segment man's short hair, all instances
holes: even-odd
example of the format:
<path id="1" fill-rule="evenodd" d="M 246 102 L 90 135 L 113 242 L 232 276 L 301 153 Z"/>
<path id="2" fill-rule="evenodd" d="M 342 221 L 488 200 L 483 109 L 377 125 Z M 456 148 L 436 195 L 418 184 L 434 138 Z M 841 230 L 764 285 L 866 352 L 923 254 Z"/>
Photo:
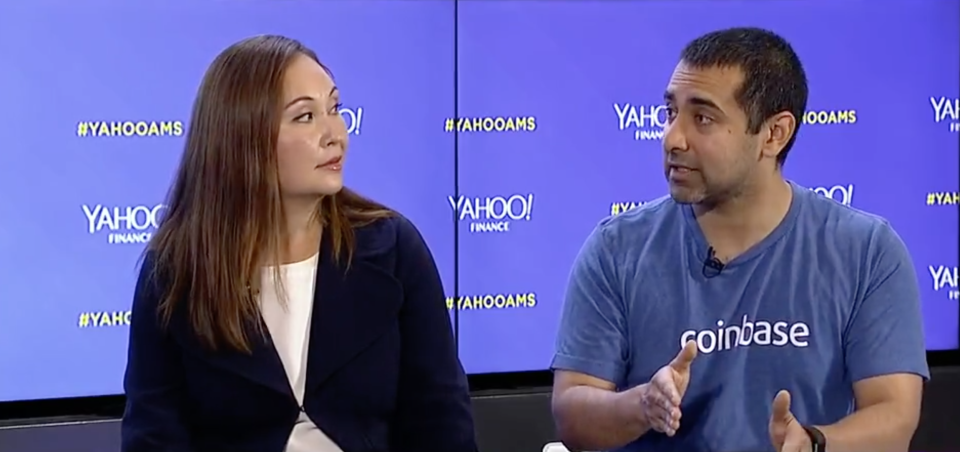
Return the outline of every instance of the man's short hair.
<path id="1" fill-rule="evenodd" d="M 794 143 L 801 124 L 807 103 L 808 89 L 805 72 L 797 55 L 789 43 L 784 38 L 770 31 L 758 28 L 740 27 L 711 32 L 692 41 L 682 50 L 681 59 L 688 66 L 699 69 L 716 67 L 741 69 L 744 75 L 743 83 L 734 94 L 737 102 L 748 117 L 748 132 L 752 134 L 758 133 L 764 121 L 777 113 L 788 111 L 795 116 L 797 123 L 795 132 L 777 158 L 778 164 L 782 165 Z"/>

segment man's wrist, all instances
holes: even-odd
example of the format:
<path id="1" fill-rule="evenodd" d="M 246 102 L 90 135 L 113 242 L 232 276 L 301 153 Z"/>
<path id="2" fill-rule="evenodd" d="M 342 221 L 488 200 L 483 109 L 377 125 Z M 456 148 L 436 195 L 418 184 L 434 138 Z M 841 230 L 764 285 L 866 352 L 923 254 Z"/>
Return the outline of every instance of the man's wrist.
<path id="1" fill-rule="evenodd" d="M 648 413 L 643 401 L 645 392 L 646 392 L 650 384 L 643 384 L 619 393 L 615 405 L 617 417 L 623 421 L 632 432 L 638 432 L 638 436 L 646 432 L 649 428 Z"/>

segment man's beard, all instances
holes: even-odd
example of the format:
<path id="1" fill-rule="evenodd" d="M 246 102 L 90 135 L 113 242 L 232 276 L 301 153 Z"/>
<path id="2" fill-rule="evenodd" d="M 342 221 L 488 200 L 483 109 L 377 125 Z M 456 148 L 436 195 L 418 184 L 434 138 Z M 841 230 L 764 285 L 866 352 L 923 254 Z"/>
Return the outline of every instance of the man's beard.
<path id="1" fill-rule="evenodd" d="M 700 183 L 694 187 L 671 184 L 670 193 L 673 200 L 680 204 L 697 204 L 709 208 L 722 204 L 741 195 L 745 190 L 746 184 L 750 171 L 742 167 L 738 169 L 737 174 L 726 183 L 719 183 L 709 178 L 701 172 L 697 174 Z"/>

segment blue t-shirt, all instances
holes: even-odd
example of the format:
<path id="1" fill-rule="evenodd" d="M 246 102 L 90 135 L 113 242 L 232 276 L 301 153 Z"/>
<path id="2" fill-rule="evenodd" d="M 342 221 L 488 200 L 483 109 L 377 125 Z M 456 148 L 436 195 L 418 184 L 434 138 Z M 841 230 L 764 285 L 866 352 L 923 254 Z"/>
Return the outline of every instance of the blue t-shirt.
<path id="1" fill-rule="evenodd" d="M 709 248 L 689 205 L 679 205 L 667 196 L 603 221 L 587 240 L 574 264 L 563 310 L 553 369 L 579 372 L 612 382 L 622 390 L 648 382 L 657 370 L 671 361 L 688 339 L 698 342 L 699 354 L 692 366 L 690 384 L 682 402 L 681 428 L 673 439 L 652 430 L 621 451 L 772 451 L 767 427 L 775 393 L 784 388 L 792 393 L 792 413 L 805 425 L 833 424 L 853 411 L 852 382 L 891 373 L 912 373 L 928 378 L 917 278 L 907 248 L 885 219 L 856 210 L 792 183 L 794 197 L 785 219 L 765 240 L 729 262 L 719 272 L 704 265 Z"/>

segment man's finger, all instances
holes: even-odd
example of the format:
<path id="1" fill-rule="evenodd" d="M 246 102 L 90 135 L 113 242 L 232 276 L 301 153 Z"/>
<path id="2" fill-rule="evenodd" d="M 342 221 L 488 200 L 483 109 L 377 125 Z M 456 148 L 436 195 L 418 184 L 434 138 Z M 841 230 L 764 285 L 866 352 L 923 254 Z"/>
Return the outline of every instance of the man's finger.
<path id="1" fill-rule="evenodd" d="M 656 431 L 663 433 L 667 433 L 670 429 L 670 426 L 665 414 L 661 411 L 657 411 L 652 417 L 651 415 L 650 427 Z"/>
<path id="2" fill-rule="evenodd" d="M 670 411 L 661 409 L 657 409 L 652 411 L 649 415 L 650 426 L 653 430 L 672 436 L 675 432 L 679 425 L 679 420 L 674 417 Z"/>
<path id="3" fill-rule="evenodd" d="M 697 346 L 695 341 L 688 341 L 683 348 L 671 362 L 670 365 L 675 371 L 681 372 L 685 372 L 689 371 L 690 366 L 697 355 Z"/>
<path id="4" fill-rule="evenodd" d="M 804 450 L 809 450 L 809 446 L 805 449 L 806 432 L 798 433 L 791 432 L 787 434 L 780 452 L 804 452 Z"/>
<path id="5" fill-rule="evenodd" d="M 781 390 L 777 394 L 773 402 L 772 420 L 776 422 L 785 422 L 789 420 L 790 414 L 791 397 L 789 392 L 785 390 Z"/>
<path id="6" fill-rule="evenodd" d="M 679 407 L 679 397 L 674 387 L 672 396 L 668 388 L 663 386 L 673 386 L 668 384 L 666 385 L 654 382 L 651 386 L 644 400 L 645 404 L 651 407 L 655 407 L 659 410 L 665 412 L 670 412 L 674 409 Z M 673 399 L 674 395 L 676 395 L 676 399 Z"/>
<path id="7" fill-rule="evenodd" d="M 657 431 L 666 433 L 667 426 L 665 422 L 668 412 L 664 405 L 666 403 L 662 396 L 661 396 L 652 393 L 643 399 L 644 409 L 647 422 L 650 428 Z"/>
<path id="8" fill-rule="evenodd" d="M 681 398 L 679 391 L 675 383 L 671 378 L 668 382 L 661 379 L 656 379 L 653 386 L 655 391 L 660 392 L 661 398 L 666 403 L 662 406 L 667 410 L 680 406 Z"/>

